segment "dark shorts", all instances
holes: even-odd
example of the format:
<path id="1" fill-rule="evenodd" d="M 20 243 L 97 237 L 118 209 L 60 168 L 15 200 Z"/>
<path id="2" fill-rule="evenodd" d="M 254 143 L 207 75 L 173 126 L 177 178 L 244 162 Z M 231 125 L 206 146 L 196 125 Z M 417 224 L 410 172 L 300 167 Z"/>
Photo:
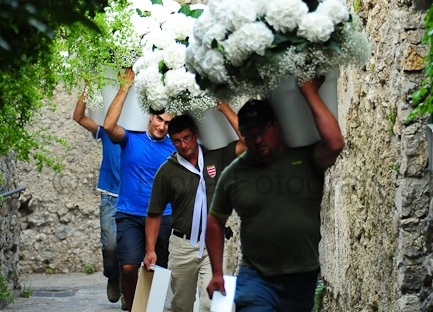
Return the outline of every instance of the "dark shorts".
<path id="1" fill-rule="evenodd" d="M 120 265 L 133 264 L 141 264 L 144 258 L 145 252 L 145 229 L 146 217 L 138 216 L 117 212 L 116 216 L 117 230 L 117 244 L 119 261 Z M 166 268 L 168 263 L 168 251 L 169 237 L 171 233 L 171 215 L 162 217 L 161 226 L 155 249 L 158 258 L 156 264 Z"/>

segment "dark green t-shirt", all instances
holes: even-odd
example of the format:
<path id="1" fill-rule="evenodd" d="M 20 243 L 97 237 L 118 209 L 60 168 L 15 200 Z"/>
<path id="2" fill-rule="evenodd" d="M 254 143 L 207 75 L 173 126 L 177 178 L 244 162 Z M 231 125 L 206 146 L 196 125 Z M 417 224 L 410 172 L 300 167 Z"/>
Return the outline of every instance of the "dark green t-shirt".
<path id="1" fill-rule="evenodd" d="M 199 176 L 191 172 L 178 163 L 176 156 L 174 152 L 169 158 L 158 170 L 154 178 L 151 197 L 148 209 L 148 213 L 162 213 L 167 203 L 171 203 L 172 207 L 172 227 L 181 233 L 188 234 L 191 232 L 191 228 L 194 205 L 197 188 L 199 181 Z M 206 189 L 208 208 L 212 199 L 217 181 L 223 169 L 232 161 L 236 158 L 236 140 L 225 147 L 217 150 L 205 150 L 203 147 L 204 163 L 204 177 L 206 184 Z"/>
<path id="2" fill-rule="evenodd" d="M 266 276 L 312 271 L 319 267 L 318 252 L 318 244 L 320 240 L 320 207 L 323 189 L 324 171 L 316 166 L 313 156 L 314 146 L 299 148 L 285 148 L 277 160 L 268 165 L 260 165 L 250 162 L 244 154 L 230 164 L 223 172 L 217 185 L 211 206 L 211 214 L 229 216 L 234 208 L 241 219 L 241 226 L 240 235 L 244 264 L 252 266 Z"/>

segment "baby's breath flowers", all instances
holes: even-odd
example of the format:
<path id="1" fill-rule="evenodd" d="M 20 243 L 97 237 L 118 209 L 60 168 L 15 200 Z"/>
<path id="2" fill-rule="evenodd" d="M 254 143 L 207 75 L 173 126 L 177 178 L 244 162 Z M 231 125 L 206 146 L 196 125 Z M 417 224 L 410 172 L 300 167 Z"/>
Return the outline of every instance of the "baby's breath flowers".
<path id="1" fill-rule="evenodd" d="M 102 94 L 98 88 L 93 82 L 91 86 L 87 88 L 87 91 L 85 97 L 86 107 L 91 110 L 99 110 L 103 109 L 103 99 Z"/>
<path id="2" fill-rule="evenodd" d="M 366 35 L 362 31 L 362 26 L 356 15 L 349 13 L 344 0 L 322 0 L 305 2 L 301 0 L 253 0 L 243 1 L 221 0 L 208 0 L 208 7 L 198 19 L 194 26 L 192 40 L 187 49 L 187 69 L 197 74 L 200 85 L 215 92 L 219 98 L 231 98 L 241 92 L 250 96 L 265 95 L 271 90 L 275 88 L 289 75 L 295 76 L 300 84 L 335 69 L 342 65 L 353 64 L 364 64 L 370 55 L 369 46 Z"/>
<path id="3" fill-rule="evenodd" d="M 204 5 L 181 5 L 173 0 L 127 0 L 123 1 L 109 0 L 108 5 L 103 12 L 89 18 L 97 24 L 100 30 L 99 32 L 84 31 L 80 28 L 65 29 L 58 35 L 57 48 L 59 55 L 63 60 L 63 67 L 58 69 L 69 90 L 85 81 L 88 86 L 87 105 L 88 109 L 100 109 L 104 105 L 101 90 L 107 85 L 117 87 L 121 82 L 116 74 L 121 73 L 128 67 L 134 67 L 136 75 L 135 86 L 138 92 L 140 104 L 146 113 L 150 105 L 155 109 L 159 109 L 171 104 L 172 110 L 180 111 L 192 107 L 203 108 L 205 104 L 203 99 L 195 99 L 205 94 L 196 83 L 194 74 L 185 70 L 184 63 L 186 48 L 195 20 L 202 12 Z M 215 101 L 206 105 L 215 106 Z M 190 98 L 194 99 L 191 103 L 187 102 Z M 180 107 L 181 103 L 185 104 L 185 108 Z"/>
<path id="4" fill-rule="evenodd" d="M 166 6 L 168 0 L 161 4 L 155 4 L 148 9 L 145 19 L 158 21 L 158 26 L 142 38 L 143 48 L 143 56 L 138 58 L 133 67 L 135 74 L 135 87 L 139 97 L 139 101 L 143 111 L 149 111 L 149 107 L 157 111 L 164 110 L 175 115 L 184 113 L 186 111 L 199 112 L 215 106 L 215 99 L 207 96 L 205 91 L 201 90 L 196 81 L 195 74 L 186 70 L 185 65 L 185 58 L 188 41 L 192 34 L 192 29 L 197 16 L 202 13 L 202 9 L 187 5 L 172 11 L 173 5 Z M 166 18 L 157 20 L 159 16 L 163 16 Z M 145 23 L 153 24 L 150 20 Z"/>

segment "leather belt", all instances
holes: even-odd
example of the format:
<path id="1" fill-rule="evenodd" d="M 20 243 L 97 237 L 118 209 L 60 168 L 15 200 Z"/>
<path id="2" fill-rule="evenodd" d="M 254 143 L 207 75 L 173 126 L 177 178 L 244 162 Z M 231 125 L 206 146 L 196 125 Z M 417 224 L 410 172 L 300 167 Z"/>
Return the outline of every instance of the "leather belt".
<path id="1" fill-rule="evenodd" d="M 190 235 L 184 234 L 174 229 L 172 230 L 172 234 L 180 238 L 190 239 Z"/>

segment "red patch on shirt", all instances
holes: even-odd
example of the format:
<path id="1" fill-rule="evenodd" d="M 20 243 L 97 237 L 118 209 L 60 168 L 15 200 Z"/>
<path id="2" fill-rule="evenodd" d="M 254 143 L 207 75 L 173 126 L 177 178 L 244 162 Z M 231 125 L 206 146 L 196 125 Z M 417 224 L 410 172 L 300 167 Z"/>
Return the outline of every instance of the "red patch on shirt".
<path id="1" fill-rule="evenodd" d="M 212 166 L 207 166 L 207 172 L 209 176 L 209 177 L 214 178 L 216 175 L 217 174 L 215 165 L 210 165 Z"/>

